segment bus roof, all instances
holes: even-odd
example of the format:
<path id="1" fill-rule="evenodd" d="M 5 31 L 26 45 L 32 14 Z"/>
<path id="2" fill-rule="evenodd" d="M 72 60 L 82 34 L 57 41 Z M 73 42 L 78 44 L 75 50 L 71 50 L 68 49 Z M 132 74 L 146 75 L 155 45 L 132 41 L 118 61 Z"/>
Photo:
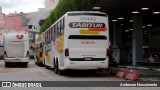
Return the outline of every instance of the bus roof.
<path id="1" fill-rule="evenodd" d="M 69 15 L 68 16 L 82 15 L 88 15 L 101 16 L 105 16 L 106 18 L 107 14 L 102 12 L 96 11 L 72 11 L 65 13 Z"/>

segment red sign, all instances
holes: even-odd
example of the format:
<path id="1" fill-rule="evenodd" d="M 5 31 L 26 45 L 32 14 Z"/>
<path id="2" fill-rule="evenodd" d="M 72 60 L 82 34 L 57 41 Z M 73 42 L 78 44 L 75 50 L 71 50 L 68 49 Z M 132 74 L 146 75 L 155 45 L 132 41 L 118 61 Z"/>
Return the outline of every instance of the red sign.
<path id="1" fill-rule="evenodd" d="M 15 36 L 19 39 L 23 39 L 23 35 L 17 35 Z"/>
<path id="2" fill-rule="evenodd" d="M 93 41 L 82 41 L 81 44 L 95 44 L 95 42 Z"/>

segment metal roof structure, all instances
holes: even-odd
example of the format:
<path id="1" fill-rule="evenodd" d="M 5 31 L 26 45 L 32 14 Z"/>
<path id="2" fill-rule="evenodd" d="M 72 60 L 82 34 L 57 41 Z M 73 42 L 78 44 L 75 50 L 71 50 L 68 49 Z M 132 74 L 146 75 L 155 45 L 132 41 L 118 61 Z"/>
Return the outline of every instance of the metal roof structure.
<path id="1" fill-rule="evenodd" d="M 95 7 L 99 7 L 99 11 L 101 11 L 107 13 L 109 15 L 110 21 L 114 20 L 118 20 L 118 21 L 126 26 L 126 28 L 130 28 L 129 22 L 130 22 L 131 19 L 132 21 L 132 17 L 135 13 L 132 12 L 136 11 L 140 12 L 136 14 L 140 14 L 143 15 L 143 25 L 146 26 L 149 24 L 152 24 L 153 28 L 154 27 L 160 26 L 159 22 L 160 20 L 160 0 L 94 0 L 95 4 L 90 8 L 93 9 Z M 122 19 L 123 16 L 123 21 Z"/>

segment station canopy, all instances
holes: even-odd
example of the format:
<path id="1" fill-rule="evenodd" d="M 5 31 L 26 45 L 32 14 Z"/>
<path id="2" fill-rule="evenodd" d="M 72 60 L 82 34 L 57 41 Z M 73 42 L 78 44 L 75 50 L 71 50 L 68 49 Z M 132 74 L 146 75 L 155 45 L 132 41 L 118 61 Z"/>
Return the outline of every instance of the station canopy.
<path id="1" fill-rule="evenodd" d="M 95 3 L 94 4 L 91 8 L 92 9 L 104 12 L 108 14 L 109 18 L 110 21 L 114 20 L 118 20 L 118 21 L 126 26 L 130 26 L 130 24 L 128 23 L 132 22 L 133 15 L 138 14 L 142 15 L 143 17 L 143 24 L 144 28 L 146 26 L 150 26 L 155 27 L 160 26 L 160 0 L 94 0 Z"/>

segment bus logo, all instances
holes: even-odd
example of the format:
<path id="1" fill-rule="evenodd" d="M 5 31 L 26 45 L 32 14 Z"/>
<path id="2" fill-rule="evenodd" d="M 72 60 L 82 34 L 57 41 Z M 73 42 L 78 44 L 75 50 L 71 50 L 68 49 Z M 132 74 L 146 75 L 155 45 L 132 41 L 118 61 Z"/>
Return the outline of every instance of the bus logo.
<path id="1" fill-rule="evenodd" d="M 105 28 L 105 24 L 103 23 L 99 23 L 85 22 L 71 22 L 70 24 L 69 22 L 69 27 L 72 28 Z"/>
<path id="2" fill-rule="evenodd" d="M 2 82 L 2 87 L 11 87 L 11 82 Z"/>
<path id="3" fill-rule="evenodd" d="M 15 36 L 19 39 L 23 39 L 23 35 L 17 35 Z"/>

